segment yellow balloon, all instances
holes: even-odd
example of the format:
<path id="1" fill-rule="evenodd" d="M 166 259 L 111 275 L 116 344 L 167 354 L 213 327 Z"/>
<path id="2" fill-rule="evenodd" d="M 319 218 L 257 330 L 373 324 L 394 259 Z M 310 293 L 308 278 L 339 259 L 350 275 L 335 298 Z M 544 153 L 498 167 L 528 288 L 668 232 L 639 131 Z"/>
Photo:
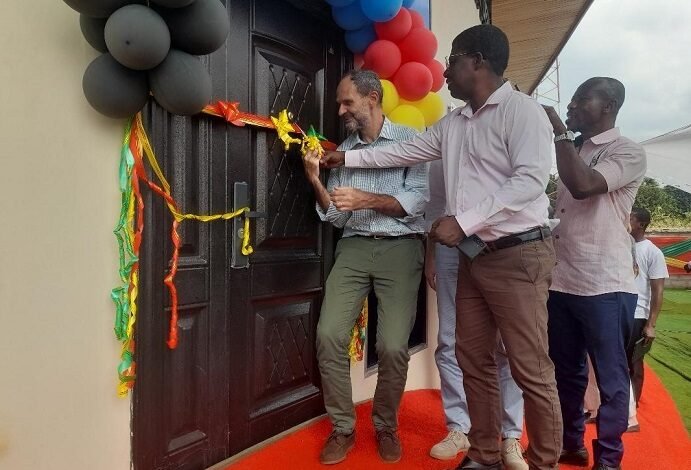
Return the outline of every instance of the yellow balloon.
<path id="1" fill-rule="evenodd" d="M 445 105 L 441 97 L 436 92 L 430 92 L 421 100 L 413 102 L 408 102 L 404 100 L 401 100 L 401 104 L 406 104 L 414 106 L 421 112 L 424 117 L 425 122 L 425 126 L 430 127 L 440 119 L 444 115 Z"/>
<path id="2" fill-rule="evenodd" d="M 408 104 L 404 104 L 396 107 L 388 116 L 391 121 L 417 129 L 419 131 L 425 131 L 425 118 L 418 108 Z"/>
<path id="3" fill-rule="evenodd" d="M 381 84 L 383 89 L 383 93 L 382 106 L 384 114 L 388 116 L 399 104 L 399 96 L 397 91 L 394 85 L 391 81 L 384 79 L 380 79 Z"/>

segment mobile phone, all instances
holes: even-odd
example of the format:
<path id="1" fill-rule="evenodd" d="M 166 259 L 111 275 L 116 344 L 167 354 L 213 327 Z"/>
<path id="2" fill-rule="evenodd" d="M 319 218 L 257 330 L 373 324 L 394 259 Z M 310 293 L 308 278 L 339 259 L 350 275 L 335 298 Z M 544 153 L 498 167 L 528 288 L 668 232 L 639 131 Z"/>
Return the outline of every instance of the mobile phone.
<path id="1" fill-rule="evenodd" d="M 472 260 L 478 255 L 485 249 L 487 245 L 476 235 L 473 235 L 464 239 L 457 245 L 457 249 L 462 253 L 468 258 Z"/>

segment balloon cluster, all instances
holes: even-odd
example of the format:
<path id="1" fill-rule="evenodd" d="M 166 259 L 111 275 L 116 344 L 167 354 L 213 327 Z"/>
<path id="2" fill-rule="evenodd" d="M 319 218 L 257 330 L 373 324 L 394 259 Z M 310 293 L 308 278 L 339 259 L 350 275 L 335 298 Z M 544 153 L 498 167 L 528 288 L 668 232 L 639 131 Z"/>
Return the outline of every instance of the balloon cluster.
<path id="1" fill-rule="evenodd" d="M 163 108 L 174 114 L 191 115 L 200 112 L 211 100 L 212 87 L 210 75 L 196 55 L 210 54 L 223 45 L 230 31 L 230 23 L 225 7 L 220 0 L 151 0 L 151 7 L 144 5 L 144 0 L 63 0 L 80 14 L 80 27 L 87 42 L 102 54 L 90 63 L 84 74 L 82 84 L 86 99 L 95 110 L 109 117 L 122 118 L 134 115 L 144 106 L 150 93 Z"/>
<path id="2" fill-rule="evenodd" d="M 345 31 L 345 44 L 355 55 L 356 68 L 371 69 L 379 75 L 384 89 L 383 106 L 385 115 L 393 121 L 421 130 L 432 125 L 441 118 L 444 112 L 444 102 L 437 93 L 444 84 L 444 67 L 435 57 L 438 45 L 436 37 L 425 25 L 422 16 L 416 11 L 409 8 L 416 0 L 326 0 L 332 7 L 333 20 Z"/>

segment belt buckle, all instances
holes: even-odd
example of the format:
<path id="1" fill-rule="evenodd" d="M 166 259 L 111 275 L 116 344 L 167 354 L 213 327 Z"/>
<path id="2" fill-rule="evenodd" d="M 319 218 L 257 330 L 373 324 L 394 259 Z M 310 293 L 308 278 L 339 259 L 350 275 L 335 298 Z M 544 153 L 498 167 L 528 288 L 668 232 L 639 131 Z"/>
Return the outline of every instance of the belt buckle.
<path id="1" fill-rule="evenodd" d="M 376 234 L 371 237 L 375 240 L 381 240 L 385 238 L 385 236 L 381 235 L 376 235 Z"/>

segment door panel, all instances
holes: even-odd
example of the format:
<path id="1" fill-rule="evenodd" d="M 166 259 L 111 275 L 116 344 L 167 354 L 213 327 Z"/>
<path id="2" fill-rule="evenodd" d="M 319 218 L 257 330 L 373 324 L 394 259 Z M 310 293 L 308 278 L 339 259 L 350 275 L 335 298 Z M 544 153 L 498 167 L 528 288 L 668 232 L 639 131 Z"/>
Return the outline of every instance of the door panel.
<path id="1" fill-rule="evenodd" d="M 170 314 L 168 293 L 162 282 L 168 271 L 172 248 L 170 240 L 171 217 L 160 199 L 145 191 L 145 241 L 141 250 L 141 283 L 136 354 L 138 375 L 133 397 L 133 457 L 135 469 L 202 469 L 323 412 L 314 341 L 325 277 L 332 263 L 333 241 L 330 227 L 318 222 L 311 187 L 304 178 L 301 157 L 296 147 L 286 151 L 275 132 L 248 126 L 239 128 L 209 116 L 172 117 L 152 102 L 145 110 L 145 124 L 158 159 L 171 183 L 173 194 L 184 212 L 203 214 L 233 210 L 233 189 L 236 181 L 248 184 L 250 207 L 266 216 L 252 220 L 252 241 L 255 251 L 245 269 L 235 269 L 232 264 L 233 222 L 183 222 L 179 228 L 182 241 L 176 285 L 179 299 L 178 348 L 170 351 L 165 344 Z M 232 30 L 225 47 L 210 56 L 200 58 L 211 73 L 214 99 L 238 101 L 242 110 L 271 116 L 286 108 L 306 130 L 311 123 L 335 140 L 339 131 L 337 120 L 322 117 L 336 116 L 335 89 L 346 62 L 339 29 L 295 7 L 292 0 L 230 0 L 226 2 Z"/>

